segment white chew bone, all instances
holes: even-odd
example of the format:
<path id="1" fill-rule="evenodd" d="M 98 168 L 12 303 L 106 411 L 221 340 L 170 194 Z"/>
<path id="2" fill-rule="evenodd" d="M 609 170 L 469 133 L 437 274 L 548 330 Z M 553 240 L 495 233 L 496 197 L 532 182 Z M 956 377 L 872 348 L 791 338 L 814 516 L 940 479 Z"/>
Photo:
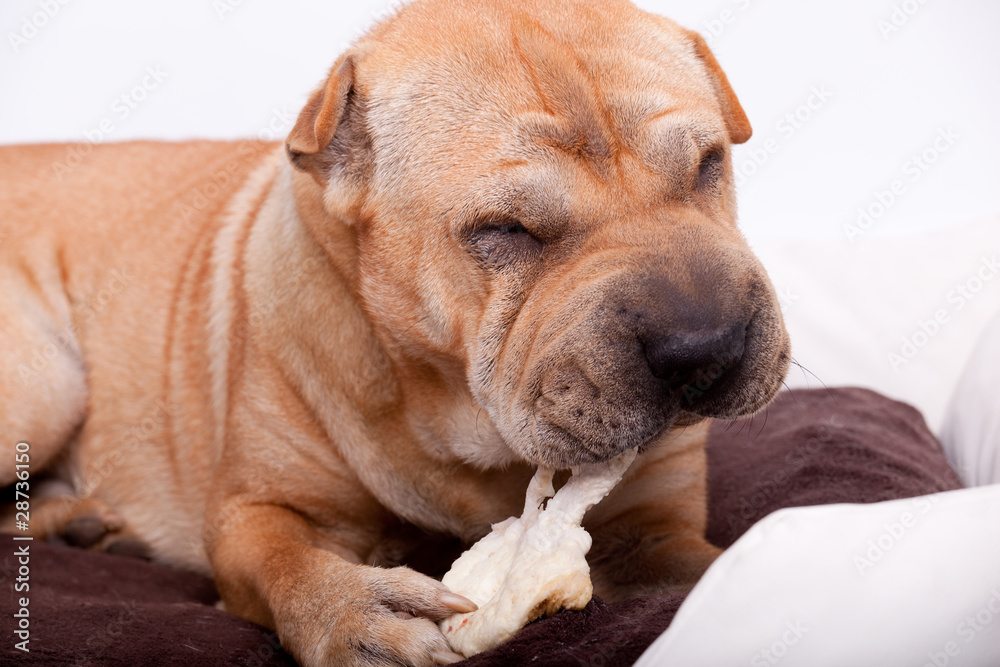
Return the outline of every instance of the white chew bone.
<path id="1" fill-rule="evenodd" d="M 635 457 L 637 451 L 631 450 L 603 464 L 586 464 L 572 469 L 572 476 L 553 497 L 553 469 L 539 467 L 528 486 L 523 514 L 493 525 L 492 531 L 459 557 L 442 580 L 452 591 L 468 597 L 480 607 L 477 612 L 457 614 L 442 621 L 440 626 L 452 649 L 468 657 L 489 649 L 503 642 L 532 620 L 562 609 L 582 609 L 591 599 L 593 590 L 586 555 L 592 544 L 590 536 L 580 525 L 586 511 L 605 497 L 620 480 Z"/>

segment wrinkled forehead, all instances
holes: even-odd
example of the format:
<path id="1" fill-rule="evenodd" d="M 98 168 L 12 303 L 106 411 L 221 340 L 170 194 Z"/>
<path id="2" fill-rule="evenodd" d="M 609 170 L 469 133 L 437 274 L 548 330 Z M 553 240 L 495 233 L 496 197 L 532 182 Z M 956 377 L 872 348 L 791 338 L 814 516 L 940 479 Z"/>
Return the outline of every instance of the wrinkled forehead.
<path id="1" fill-rule="evenodd" d="M 724 135 L 724 125 L 712 84 L 683 30 L 668 20 L 642 12 L 628 3 L 560 3 L 559 11 L 547 9 L 548 4 L 492 3 L 452 3 L 443 8 L 436 2 L 422 2 L 404 7 L 399 16 L 374 31 L 359 79 L 373 99 L 372 112 L 383 116 L 370 125 L 412 136 L 422 130 L 432 132 L 434 141 L 478 142 L 516 137 L 526 148 L 536 144 L 580 152 L 594 160 L 645 143 L 651 135 L 661 135 L 664 145 L 690 140 L 709 145 Z"/>

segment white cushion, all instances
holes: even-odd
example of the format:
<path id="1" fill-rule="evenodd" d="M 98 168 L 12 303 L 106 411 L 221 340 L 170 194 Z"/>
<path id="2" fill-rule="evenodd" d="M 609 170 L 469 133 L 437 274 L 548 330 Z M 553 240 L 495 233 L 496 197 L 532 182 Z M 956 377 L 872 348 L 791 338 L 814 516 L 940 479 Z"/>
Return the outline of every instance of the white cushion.
<path id="1" fill-rule="evenodd" d="M 775 512 L 754 526 L 713 565 L 684 602 L 667 631 L 643 654 L 635 667 L 720 666 L 843 667 L 847 665 L 890 667 L 998 667 L 1000 658 L 1000 484 L 868 505 L 833 505 L 788 509 Z"/>
<path id="2" fill-rule="evenodd" d="M 965 485 L 971 486 L 1000 483 L 1000 312 L 981 336 L 967 363 L 952 397 L 941 433 L 941 440 L 947 457 Z"/>

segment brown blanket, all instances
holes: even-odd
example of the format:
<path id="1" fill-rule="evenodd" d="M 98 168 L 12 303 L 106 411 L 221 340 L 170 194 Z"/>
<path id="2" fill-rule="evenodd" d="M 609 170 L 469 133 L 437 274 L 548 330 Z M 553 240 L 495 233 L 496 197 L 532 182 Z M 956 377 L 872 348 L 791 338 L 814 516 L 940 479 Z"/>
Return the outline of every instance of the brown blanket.
<path id="1" fill-rule="evenodd" d="M 24 577 L 14 551 L 25 542 L 14 542 L 10 536 L 0 536 L 3 547 L 0 577 L 9 591 L 4 616 L 3 664 L 77 666 L 96 665 L 242 665 L 294 665 L 270 631 L 213 608 L 218 596 L 210 580 L 137 560 L 31 542 L 27 592 L 14 591 Z M 710 510 L 709 539 L 726 548 L 754 523 L 778 508 L 844 502 L 876 502 L 959 488 L 959 481 L 944 459 L 941 448 L 915 409 L 863 389 L 796 390 L 782 393 L 765 414 L 750 420 L 715 423 L 709 444 Z M 461 664 L 476 667 L 520 665 L 591 667 L 631 664 L 669 624 L 686 594 L 645 597 L 609 605 L 596 598 L 580 612 L 565 612 L 530 625 L 505 644 Z M 15 649 L 18 598 L 29 596 L 29 653 Z"/>

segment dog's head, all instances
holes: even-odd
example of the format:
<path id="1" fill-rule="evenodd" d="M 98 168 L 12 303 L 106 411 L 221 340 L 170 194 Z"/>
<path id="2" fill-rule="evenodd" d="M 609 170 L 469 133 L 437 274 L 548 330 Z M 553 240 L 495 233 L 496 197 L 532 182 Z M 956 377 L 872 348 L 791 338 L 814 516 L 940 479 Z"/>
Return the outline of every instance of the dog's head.
<path id="1" fill-rule="evenodd" d="M 730 145 L 748 140 L 751 127 L 724 75 L 700 36 L 620 0 L 539 2 L 418 0 L 377 26 L 335 64 L 325 85 L 313 94 L 287 141 L 291 161 L 322 186 L 326 210 L 355 228 L 358 246 L 356 291 L 394 359 L 422 372 L 448 374 L 459 369 L 509 447 L 529 461 L 562 467 L 609 458 L 627 449 L 647 445 L 668 429 L 709 417 L 733 418 L 760 410 L 777 392 L 789 364 L 789 344 L 772 285 L 736 227 Z"/>

